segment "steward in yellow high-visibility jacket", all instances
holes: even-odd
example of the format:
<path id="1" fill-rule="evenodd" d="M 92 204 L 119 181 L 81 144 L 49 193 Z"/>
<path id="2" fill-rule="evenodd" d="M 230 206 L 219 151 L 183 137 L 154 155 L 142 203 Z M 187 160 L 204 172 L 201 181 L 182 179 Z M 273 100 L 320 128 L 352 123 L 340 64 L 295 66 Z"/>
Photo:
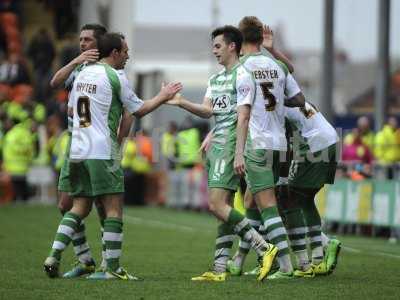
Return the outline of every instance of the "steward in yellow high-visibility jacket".
<path id="1" fill-rule="evenodd" d="M 380 163 L 385 164 L 391 164 L 400 161 L 400 131 L 397 127 L 397 120 L 393 117 L 388 119 L 388 123 L 384 126 L 382 130 L 377 133 L 375 140 L 375 154 L 376 158 Z"/>

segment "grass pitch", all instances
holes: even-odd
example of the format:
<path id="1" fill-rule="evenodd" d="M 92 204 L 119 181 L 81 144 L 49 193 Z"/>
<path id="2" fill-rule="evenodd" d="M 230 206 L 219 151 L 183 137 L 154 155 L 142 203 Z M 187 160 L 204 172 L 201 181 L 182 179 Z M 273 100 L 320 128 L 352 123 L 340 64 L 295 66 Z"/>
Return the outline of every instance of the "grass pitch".
<path id="1" fill-rule="evenodd" d="M 224 283 L 191 282 L 190 278 L 207 270 L 212 262 L 216 223 L 213 217 L 203 213 L 183 212 L 157 208 L 125 208 L 124 239 L 122 265 L 130 272 L 145 279 L 140 282 L 118 281 L 90 281 L 83 278 L 71 280 L 47 278 L 42 269 L 42 264 L 49 251 L 60 217 L 56 207 L 27 205 L 0 206 L 0 299 L 193 299 L 354 299 L 400 299 L 400 245 L 389 245 L 386 240 L 354 237 L 340 237 L 344 247 L 336 270 L 331 276 L 281 281 L 265 281 L 259 284 L 254 277 L 230 277 Z M 99 263 L 100 251 L 99 226 L 96 216 L 93 212 L 86 222 L 88 239 L 94 255 Z M 74 259 L 71 246 L 64 254 L 60 271 L 68 271 Z M 254 267 L 255 259 L 253 255 L 248 257 L 245 269 Z"/>

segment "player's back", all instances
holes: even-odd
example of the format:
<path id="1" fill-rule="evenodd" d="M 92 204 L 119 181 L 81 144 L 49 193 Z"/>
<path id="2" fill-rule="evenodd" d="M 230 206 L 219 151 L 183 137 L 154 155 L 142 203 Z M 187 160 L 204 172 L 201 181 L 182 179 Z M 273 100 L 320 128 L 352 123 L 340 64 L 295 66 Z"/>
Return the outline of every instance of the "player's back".
<path id="1" fill-rule="evenodd" d="M 252 73 L 256 83 L 256 91 L 255 98 L 251 112 L 250 125 L 250 135 L 252 142 L 252 147 L 256 149 L 269 149 L 286 151 L 286 142 L 284 126 L 284 102 L 287 71 L 280 63 L 261 53 L 255 53 L 243 57 L 241 61 L 245 68 Z"/>
<path id="2" fill-rule="evenodd" d="M 336 143 L 339 139 L 338 135 L 336 131 L 333 127 L 325 118 L 314 105 L 307 102 L 306 101 L 304 109 L 297 108 L 290 108 L 286 107 L 286 116 L 291 124 L 292 124 L 301 132 L 301 136 L 305 139 L 307 143 L 310 148 L 311 152 L 316 152 L 326 148 Z"/>
<path id="3" fill-rule="evenodd" d="M 116 143 L 116 134 L 122 111 L 122 105 L 118 98 L 118 94 L 120 90 L 119 76 L 116 70 L 105 64 L 98 63 L 88 66 L 78 74 L 74 82 L 71 98 L 74 113 L 71 152 L 70 158 L 75 159 L 110 159 Z"/>

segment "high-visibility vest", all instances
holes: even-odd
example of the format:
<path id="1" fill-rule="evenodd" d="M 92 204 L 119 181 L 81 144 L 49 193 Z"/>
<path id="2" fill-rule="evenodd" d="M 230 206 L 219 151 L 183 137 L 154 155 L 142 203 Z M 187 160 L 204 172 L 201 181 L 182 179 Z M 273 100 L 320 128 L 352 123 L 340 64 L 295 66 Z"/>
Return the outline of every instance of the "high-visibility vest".
<path id="1" fill-rule="evenodd" d="M 178 163 L 183 166 L 193 164 L 200 162 L 199 147 L 200 149 L 200 134 L 198 128 L 191 128 L 186 130 L 180 131 L 177 135 L 177 145 Z"/>
<path id="2" fill-rule="evenodd" d="M 31 165 L 35 149 L 34 142 L 31 131 L 22 124 L 16 125 L 5 134 L 3 145 L 3 169 L 12 175 L 26 175 L 30 166 Z"/>

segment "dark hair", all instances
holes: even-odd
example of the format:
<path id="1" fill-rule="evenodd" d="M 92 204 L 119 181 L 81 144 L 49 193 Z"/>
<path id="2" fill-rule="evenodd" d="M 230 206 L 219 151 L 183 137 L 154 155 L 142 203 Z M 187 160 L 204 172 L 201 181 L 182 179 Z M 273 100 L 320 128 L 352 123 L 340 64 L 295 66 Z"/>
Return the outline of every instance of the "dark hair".
<path id="1" fill-rule="evenodd" d="M 233 26 L 229 25 L 224 25 L 226 26 L 216 28 L 211 34 L 212 41 L 213 40 L 218 36 L 222 34 L 224 39 L 225 43 L 229 44 L 231 43 L 235 43 L 237 56 L 241 55 L 240 54 L 243 38 L 241 33 L 240 30 Z"/>
<path id="2" fill-rule="evenodd" d="M 92 23 L 88 24 L 86 24 L 82 26 L 81 31 L 86 30 L 93 30 L 93 35 L 97 41 L 101 36 L 102 36 L 107 33 L 107 30 L 103 25 Z"/>
<path id="3" fill-rule="evenodd" d="M 253 16 L 246 16 L 241 20 L 239 24 L 239 28 L 243 36 L 244 43 L 249 43 L 254 44 L 261 45 L 263 41 L 263 25 L 262 23 L 257 17 Z"/>
<path id="4" fill-rule="evenodd" d="M 121 51 L 122 47 L 122 40 L 124 40 L 124 36 L 122 34 L 118 33 L 107 33 L 102 36 L 99 39 L 97 44 L 99 52 L 99 59 L 110 56 L 111 52 L 115 49 L 119 51 Z"/>

